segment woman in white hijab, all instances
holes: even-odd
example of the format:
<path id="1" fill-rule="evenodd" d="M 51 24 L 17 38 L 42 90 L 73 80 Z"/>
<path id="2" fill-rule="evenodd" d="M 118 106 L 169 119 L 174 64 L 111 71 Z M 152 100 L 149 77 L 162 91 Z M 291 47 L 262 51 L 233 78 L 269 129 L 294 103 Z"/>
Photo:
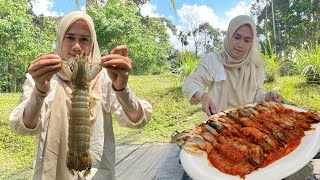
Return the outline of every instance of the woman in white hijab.
<path id="1" fill-rule="evenodd" d="M 133 128 L 138 128 L 143 126 L 150 120 L 152 109 L 151 105 L 147 102 L 136 97 L 127 83 L 129 74 L 131 70 L 131 61 L 128 57 L 126 45 L 119 46 L 112 50 L 108 55 L 101 57 L 93 22 L 90 16 L 83 12 L 79 11 L 75 11 L 68 14 L 62 18 L 58 26 L 56 48 L 57 54 L 43 55 L 32 61 L 28 70 L 27 79 L 23 86 L 23 100 L 13 111 L 10 116 L 10 125 L 12 130 L 17 133 L 24 135 L 39 135 L 35 160 L 33 179 L 43 179 L 48 180 L 53 179 L 66 180 L 75 178 L 70 173 L 66 165 L 66 161 L 68 146 L 68 114 L 71 108 L 71 102 L 70 100 L 73 87 L 68 77 L 61 69 L 61 63 L 66 60 L 73 57 L 79 52 L 84 52 L 89 55 L 89 59 L 92 63 L 101 64 L 103 68 L 94 79 L 90 82 L 89 93 L 93 97 L 98 99 L 98 101 L 90 101 L 89 105 L 91 126 L 91 138 L 90 145 L 92 161 L 92 166 L 91 173 L 85 178 L 90 179 L 115 179 L 115 143 L 112 125 L 112 120 L 111 113 L 113 113 L 120 125 Z"/>
<path id="2" fill-rule="evenodd" d="M 188 77 L 182 87 L 182 91 L 192 105 L 201 102 L 203 111 L 204 111 L 203 120 L 206 120 L 208 116 L 227 109 L 241 105 L 264 100 L 282 102 L 282 97 L 277 93 L 272 91 L 265 93 L 261 91 L 264 81 L 264 76 L 263 67 L 264 63 L 261 58 L 256 35 L 256 27 L 254 22 L 251 17 L 244 15 L 240 15 L 231 20 L 224 41 L 224 49 L 220 52 L 211 53 L 206 55 L 200 62 L 197 68 L 197 70 Z"/>

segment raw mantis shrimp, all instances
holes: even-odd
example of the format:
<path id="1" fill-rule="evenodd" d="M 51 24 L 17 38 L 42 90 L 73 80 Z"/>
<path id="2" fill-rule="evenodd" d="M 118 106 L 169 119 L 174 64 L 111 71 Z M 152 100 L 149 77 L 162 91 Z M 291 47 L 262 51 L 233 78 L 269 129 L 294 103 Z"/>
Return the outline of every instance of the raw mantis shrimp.
<path id="1" fill-rule="evenodd" d="M 92 161 L 90 153 L 90 143 L 91 131 L 90 116 L 89 103 L 91 98 L 89 95 L 89 84 L 91 80 L 95 78 L 102 68 L 100 64 L 93 64 L 88 61 L 88 56 L 83 52 L 79 52 L 75 57 L 63 62 L 62 65 L 62 69 L 71 80 L 73 87 L 72 97 L 71 100 L 72 102 L 69 120 L 68 148 L 66 164 L 69 171 L 72 175 L 76 175 L 76 173 L 83 173 L 84 176 L 87 176 L 90 172 Z"/>

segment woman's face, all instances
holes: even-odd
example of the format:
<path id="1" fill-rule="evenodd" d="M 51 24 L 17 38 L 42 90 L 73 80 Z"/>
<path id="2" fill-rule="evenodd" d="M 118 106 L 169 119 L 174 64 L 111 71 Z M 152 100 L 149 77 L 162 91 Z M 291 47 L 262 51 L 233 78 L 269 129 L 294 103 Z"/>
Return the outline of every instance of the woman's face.
<path id="1" fill-rule="evenodd" d="M 76 56 L 77 53 L 83 51 L 88 55 L 90 54 L 91 48 L 92 40 L 89 27 L 86 22 L 81 20 L 78 20 L 73 23 L 70 26 L 66 32 L 62 42 L 62 54 L 65 59 L 68 59 Z"/>
<path id="2" fill-rule="evenodd" d="M 249 51 L 252 45 L 252 40 L 253 40 L 251 26 L 246 24 L 247 25 L 240 26 L 234 33 L 231 39 L 230 44 L 230 52 L 232 57 L 236 59 L 241 59 L 245 57 Z"/>

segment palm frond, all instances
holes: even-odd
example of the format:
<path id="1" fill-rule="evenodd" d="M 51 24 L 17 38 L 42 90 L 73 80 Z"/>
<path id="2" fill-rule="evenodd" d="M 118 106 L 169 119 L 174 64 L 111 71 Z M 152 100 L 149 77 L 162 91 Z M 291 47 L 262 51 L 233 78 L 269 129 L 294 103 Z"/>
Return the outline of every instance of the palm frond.
<path id="1" fill-rule="evenodd" d="M 176 8 L 175 1 L 174 0 L 170 0 L 170 4 L 171 4 L 176 14 Z"/>
<path id="2" fill-rule="evenodd" d="M 80 9 L 79 4 L 79 0 L 75 0 L 76 8 L 78 11 Z"/>

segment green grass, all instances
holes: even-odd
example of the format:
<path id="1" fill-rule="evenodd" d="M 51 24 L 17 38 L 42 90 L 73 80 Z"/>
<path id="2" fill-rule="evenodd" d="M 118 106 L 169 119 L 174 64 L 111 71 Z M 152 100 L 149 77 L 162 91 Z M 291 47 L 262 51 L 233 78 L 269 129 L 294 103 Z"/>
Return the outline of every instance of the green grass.
<path id="1" fill-rule="evenodd" d="M 279 93 L 283 96 L 285 103 L 299 107 L 320 114 L 320 85 L 318 84 L 313 84 L 307 83 L 305 78 L 302 78 L 298 76 L 293 76 L 295 77 L 280 77 L 275 84 L 271 83 L 269 83 L 265 84 L 264 89 L 266 91 L 273 90 Z"/>
<path id="2" fill-rule="evenodd" d="M 176 80 L 174 76 L 168 76 L 163 75 L 159 76 L 131 76 L 129 82 L 133 90 L 140 99 L 144 99 L 150 102 L 153 106 L 153 112 L 151 122 L 141 129 L 132 129 L 121 127 L 114 121 L 114 127 L 116 142 L 118 144 L 137 144 L 145 142 L 169 142 L 171 133 L 175 130 L 181 131 L 189 129 L 201 121 L 201 109 L 200 105 L 196 106 L 190 106 L 182 94 L 180 89 L 181 85 Z M 34 156 L 34 151 L 36 143 L 36 137 L 29 137 L 17 135 L 10 130 L 9 123 L 9 113 L 18 105 L 20 94 L 9 94 L 1 93 L 0 98 L 0 179 L 31 179 L 32 171 L 32 164 Z M 272 90 L 279 92 L 284 98 L 285 102 L 320 114 L 320 85 L 315 85 L 307 84 L 304 79 L 297 77 L 279 77 L 275 84 L 267 83 L 264 88 L 265 91 Z"/>
<path id="3" fill-rule="evenodd" d="M 12 110 L 19 104 L 20 100 L 20 94 L 14 94 L 0 93 L 0 179 L 27 179 L 31 177 L 32 173 L 32 162 L 33 162 L 36 139 L 35 137 L 25 136 L 21 136 L 14 133 L 10 130 L 9 123 L 9 115 Z"/>
<path id="4" fill-rule="evenodd" d="M 177 82 L 173 76 L 137 76 L 131 78 L 129 83 L 136 94 L 140 99 L 144 99 L 152 104 L 153 108 L 152 120 L 144 128 L 138 129 L 129 129 L 124 127 L 120 127 L 116 122 L 114 123 L 116 143 L 119 144 L 125 143 L 130 144 L 159 141 L 160 142 L 168 142 L 171 134 L 174 130 L 180 131 L 191 128 L 193 124 L 200 122 L 201 120 L 200 106 L 190 106 L 184 97 L 181 92 L 180 86 L 177 87 Z"/>
<path id="5" fill-rule="evenodd" d="M 293 58 L 289 59 L 291 65 L 292 63 L 293 67 L 293 69 L 292 67 L 293 72 L 303 77 L 306 77 L 309 83 L 313 83 L 320 84 L 320 44 L 315 44 L 317 45 L 310 45 L 308 46 L 304 49 L 297 50 L 296 48 L 292 47 L 292 52 L 296 52 L 296 53 Z"/>
<path id="6" fill-rule="evenodd" d="M 269 82 L 276 82 L 277 78 L 279 75 L 280 70 L 283 66 L 284 64 L 279 57 L 281 56 L 277 55 L 279 56 L 276 55 L 274 50 L 272 47 L 270 39 L 268 37 L 267 43 L 268 41 L 268 46 L 263 46 L 264 50 L 264 53 L 261 53 L 262 60 L 263 59 L 266 63 L 264 66 L 264 70 L 266 77 L 266 81 Z"/>

